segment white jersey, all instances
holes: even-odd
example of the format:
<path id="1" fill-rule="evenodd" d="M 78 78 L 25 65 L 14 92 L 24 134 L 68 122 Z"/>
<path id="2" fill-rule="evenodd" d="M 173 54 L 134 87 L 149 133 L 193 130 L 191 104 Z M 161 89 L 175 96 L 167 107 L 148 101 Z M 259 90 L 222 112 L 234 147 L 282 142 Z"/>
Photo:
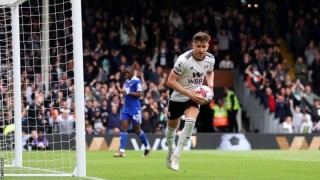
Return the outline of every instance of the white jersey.
<path id="1" fill-rule="evenodd" d="M 193 56 L 193 50 L 190 50 L 179 56 L 175 64 L 174 65 L 173 71 L 177 74 L 179 75 L 178 83 L 185 88 L 190 91 L 193 91 L 203 84 L 204 78 L 207 72 L 209 72 L 213 71 L 215 62 L 215 59 L 213 55 L 209 53 L 206 53 L 205 59 L 201 60 L 196 60 Z M 175 90 L 174 90 L 169 98 L 173 101 L 182 102 L 188 101 L 190 98 L 179 92 Z"/>

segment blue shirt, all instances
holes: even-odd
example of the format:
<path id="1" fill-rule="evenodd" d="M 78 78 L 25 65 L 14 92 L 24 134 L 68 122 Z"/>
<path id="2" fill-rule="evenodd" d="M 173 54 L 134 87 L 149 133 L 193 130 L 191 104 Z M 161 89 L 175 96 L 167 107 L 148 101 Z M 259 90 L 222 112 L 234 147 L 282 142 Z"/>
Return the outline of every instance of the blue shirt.
<path id="1" fill-rule="evenodd" d="M 141 110 L 140 98 L 136 97 L 126 94 L 125 97 L 124 101 L 125 103 L 123 109 L 124 113 L 125 112 L 133 113 Z M 142 92 L 141 81 L 138 77 L 134 76 L 131 80 L 126 80 L 125 85 L 126 91 L 129 92 Z"/>

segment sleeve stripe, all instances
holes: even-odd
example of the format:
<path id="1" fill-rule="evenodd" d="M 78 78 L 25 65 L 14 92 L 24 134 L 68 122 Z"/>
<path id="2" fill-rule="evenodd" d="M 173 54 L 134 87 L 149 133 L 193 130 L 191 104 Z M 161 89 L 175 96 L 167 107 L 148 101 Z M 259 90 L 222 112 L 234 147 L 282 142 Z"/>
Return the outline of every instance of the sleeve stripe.
<path id="1" fill-rule="evenodd" d="M 182 75 L 180 74 L 174 70 L 173 71 L 174 73 L 178 75 Z"/>

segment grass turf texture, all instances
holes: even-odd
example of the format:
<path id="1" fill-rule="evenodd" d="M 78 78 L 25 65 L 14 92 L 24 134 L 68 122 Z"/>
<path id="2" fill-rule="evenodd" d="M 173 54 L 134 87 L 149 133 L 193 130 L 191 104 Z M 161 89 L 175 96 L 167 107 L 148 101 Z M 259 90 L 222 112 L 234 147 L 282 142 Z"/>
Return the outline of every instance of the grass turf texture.
<path id="1" fill-rule="evenodd" d="M 190 151 L 184 151 L 181 156 L 180 165 L 180 170 L 176 172 L 168 169 L 165 164 L 166 151 L 152 151 L 149 157 L 143 158 L 142 151 L 126 151 L 127 157 L 123 158 L 116 158 L 112 157 L 113 151 L 87 151 L 87 176 L 101 179 L 118 180 L 128 179 L 137 180 L 135 179 L 144 180 L 159 180 L 163 179 L 168 180 L 193 180 L 232 179 L 251 180 L 263 179 L 267 180 L 272 179 L 290 180 L 295 179 L 320 179 L 320 175 L 317 169 L 320 163 L 320 151 L 291 151 L 269 150 L 241 151 L 228 151 L 206 150 L 194 150 Z M 61 177 L 62 178 L 38 177 L 25 177 L 21 178 L 15 177 L 5 177 L 5 179 L 30 179 L 34 180 L 47 179 L 65 179 L 76 180 L 89 178 Z"/>

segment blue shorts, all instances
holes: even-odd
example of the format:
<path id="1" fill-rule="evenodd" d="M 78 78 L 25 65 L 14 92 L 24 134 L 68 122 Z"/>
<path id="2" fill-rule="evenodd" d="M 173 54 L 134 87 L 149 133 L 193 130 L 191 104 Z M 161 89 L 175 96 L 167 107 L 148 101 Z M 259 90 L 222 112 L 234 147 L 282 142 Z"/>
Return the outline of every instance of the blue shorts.
<path id="1" fill-rule="evenodd" d="M 121 117 L 121 121 L 130 120 L 134 126 L 136 124 L 141 124 L 142 121 L 141 112 L 140 110 L 135 112 L 131 112 L 127 111 L 123 110 L 125 111 L 122 111 Z"/>

